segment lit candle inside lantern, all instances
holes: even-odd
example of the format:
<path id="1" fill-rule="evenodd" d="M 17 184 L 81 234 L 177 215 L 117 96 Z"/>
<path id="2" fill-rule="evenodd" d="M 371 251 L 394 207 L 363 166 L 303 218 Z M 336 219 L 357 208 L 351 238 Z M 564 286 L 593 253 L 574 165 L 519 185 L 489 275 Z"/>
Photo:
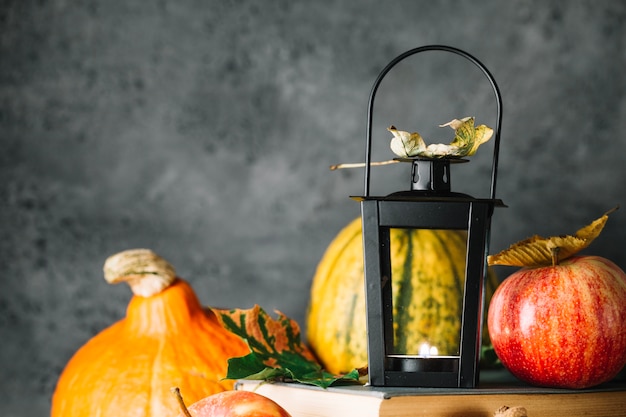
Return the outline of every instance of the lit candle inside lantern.
<path id="1" fill-rule="evenodd" d="M 419 352 L 419 355 L 426 358 L 432 356 L 437 356 L 438 354 L 438 350 L 436 346 L 432 346 L 427 342 L 425 342 L 421 344 Z"/>

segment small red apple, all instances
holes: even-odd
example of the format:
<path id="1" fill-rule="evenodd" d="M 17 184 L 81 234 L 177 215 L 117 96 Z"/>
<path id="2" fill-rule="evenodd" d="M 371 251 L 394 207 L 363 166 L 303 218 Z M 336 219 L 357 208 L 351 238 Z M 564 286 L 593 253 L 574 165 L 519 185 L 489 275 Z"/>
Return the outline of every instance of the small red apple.
<path id="1" fill-rule="evenodd" d="M 496 353 L 506 368 L 516 377 L 533 385 L 577 389 L 598 385 L 615 377 L 626 363 L 626 273 L 611 261 L 597 256 L 575 256 L 551 266 L 520 269 L 502 282 L 491 299 L 488 312 L 488 331 Z"/>
<path id="2" fill-rule="evenodd" d="M 274 401 L 262 395 L 249 391 L 238 391 L 233 390 L 222 392 L 208 396 L 194 403 L 187 408 L 189 414 L 181 413 L 178 417 L 184 417 L 189 415 L 193 417 L 291 417 L 289 413 Z"/>

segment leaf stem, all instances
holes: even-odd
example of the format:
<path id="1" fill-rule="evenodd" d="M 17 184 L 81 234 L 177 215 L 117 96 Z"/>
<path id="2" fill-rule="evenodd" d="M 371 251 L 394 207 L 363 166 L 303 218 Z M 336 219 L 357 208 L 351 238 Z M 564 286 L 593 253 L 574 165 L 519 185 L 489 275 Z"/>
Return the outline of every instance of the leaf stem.
<path id="1" fill-rule="evenodd" d="M 559 262 L 558 259 L 558 254 L 560 251 L 560 247 L 552 247 L 554 248 L 550 248 L 551 254 L 552 267 L 553 266 L 557 266 Z"/>
<path id="2" fill-rule="evenodd" d="M 331 165 L 330 170 L 344 169 L 349 168 L 357 168 L 364 167 L 366 163 L 344 163 L 340 164 Z M 386 160 L 388 161 L 370 162 L 370 166 L 379 166 L 397 163 L 401 161 L 395 160 Z"/>
<path id="3" fill-rule="evenodd" d="M 178 402 L 180 408 L 185 417 L 192 417 L 192 416 L 189 412 L 185 404 L 182 396 L 178 387 L 174 387 L 170 389 L 173 395 L 174 395 Z"/>

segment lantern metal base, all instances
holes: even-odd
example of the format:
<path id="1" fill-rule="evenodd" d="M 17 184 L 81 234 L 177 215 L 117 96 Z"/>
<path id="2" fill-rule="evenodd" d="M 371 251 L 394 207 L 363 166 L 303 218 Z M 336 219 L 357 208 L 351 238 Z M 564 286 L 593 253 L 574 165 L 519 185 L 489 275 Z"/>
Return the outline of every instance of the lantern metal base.
<path id="1" fill-rule="evenodd" d="M 385 370 L 383 373 L 384 382 L 378 385 L 390 387 L 426 387 L 449 388 L 459 388 L 459 368 L 460 358 L 453 356 L 423 357 L 407 355 L 390 355 L 386 357 L 385 366 Z"/>
<path id="2" fill-rule="evenodd" d="M 445 356 L 427 357 L 412 355 L 388 355 L 386 359 L 386 368 L 391 371 L 410 372 L 458 372 L 459 362 L 459 357 L 453 356 Z"/>

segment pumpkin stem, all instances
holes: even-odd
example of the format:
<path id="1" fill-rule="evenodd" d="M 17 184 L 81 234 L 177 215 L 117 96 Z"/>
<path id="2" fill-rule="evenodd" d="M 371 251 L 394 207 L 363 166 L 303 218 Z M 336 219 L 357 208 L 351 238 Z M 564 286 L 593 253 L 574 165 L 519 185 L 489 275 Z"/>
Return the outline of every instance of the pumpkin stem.
<path id="1" fill-rule="evenodd" d="M 560 247 L 551 247 L 550 250 L 551 254 L 551 258 L 552 266 L 554 266 L 558 265 L 559 261 L 558 260 L 558 254 L 560 251 Z"/>
<path id="2" fill-rule="evenodd" d="M 180 408 L 185 417 L 192 417 L 187 408 L 185 404 L 182 396 L 178 387 L 175 387 L 171 388 L 171 391 L 177 400 Z"/>
<path id="3" fill-rule="evenodd" d="M 131 249 L 113 255 L 106 259 L 104 266 L 104 276 L 106 281 L 111 284 L 116 284 L 122 282 L 127 282 L 135 295 L 146 297 L 150 297 L 159 293 L 172 284 L 176 277 L 176 273 L 172 265 L 151 250 L 147 249 Z"/>

